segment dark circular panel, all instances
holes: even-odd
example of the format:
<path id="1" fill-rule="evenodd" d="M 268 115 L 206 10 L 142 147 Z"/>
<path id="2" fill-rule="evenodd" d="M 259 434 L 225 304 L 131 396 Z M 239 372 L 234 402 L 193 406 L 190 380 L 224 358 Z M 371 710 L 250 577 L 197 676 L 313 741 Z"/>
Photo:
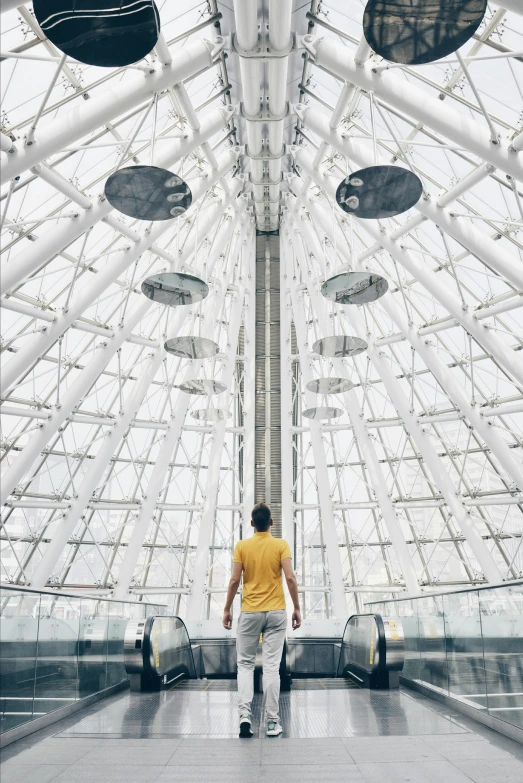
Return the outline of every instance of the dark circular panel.
<path id="1" fill-rule="evenodd" d="M 383 165 L 369 167 L 355 172 L 346 177 L 339 185 L 336 192 L 336 201 L 342 210 L 359 218 L 366 219 L 377 219 L 390 217 L 398 215 L 406 211 L 416 204 L 422 194 L 422 184 L 419 178 L 409 170 L 396 166 Z"/>
<path id="2" fill-rule="evenodd" d="M 187 184 L 177 175 L 165 169 L 153 166 L 140 166 L 136 165 L 120 169 L 110 176 L 105 184 L 105 195 L 110 204 L 119 211 L 136 219 L 151 221 L 171 220 L 183 214 L 190 207 L 192 200 L 192 194 Z"/>
<path id="3" fill-rule="evenodd" d="M 388 283 L 386 279 L 379 275 L 365 272 L 349 272 L 335 276 L 324 282 L 321 288 L 321 293 L 330 300 L 339 304 L 355 304 L 357 305 L 369 303 L 377 300 L 387 292 L 388 288 Z"/>
<path id="4" fill-rule="evenodd" d="M 341 416 L 343 412 L 342 410 L 337 408 L 331 407 L 314 407 L 303 411 L 303 417 L 316 420 L 325 419 L 337 418 Z"/>
<path id="5" fill-rule="evenodd" d="M 306 386 L 307 390 L 317 394 L 339 394 L 350 390 L 354 387 L 350 380 L 341 378 L 320 378 L 310 381 Z"/>
<path id="6" fill-rule="evenodd" d="M 219 353 L 219 345 L 210 339 L 194 336 L 181 336 L 183 337 L 170 338 L 165 342 L 164 347 L 167 352 L 175 356 L 188 359 L 203 359 L 212 357 Z"/>
<path id="7" fill-rule="evenodd" d="M 142 292 L 150 299 L 157 303 L 168 306 L 192 305 L 205 299 L 209 293 L 209 289 L 206 283 L 198 278 L 182 273 L 160 273 L 147 278 L 142 284 Z"/>
<path id="8" fill-rule="evenodd" d="M 157 43 L 160 30 L 160 21 L 157 7 L 152 0 L 80 0 L 33 0 L 33 8 L 37 20 L 49 40 L 61 51 L 71 57 L 89 65 L 108 67 L 121 67 L 137 62 L 149 54 Z"/>
<path id="9" fill-rule="evenodd" d="M 363 27 L 364 35 L 371 48 L 382 57 L 392 62 L 412 65 L 431 62 L 447 56 L 463 46 L 476 32 L 486 12 L 487 0 L 369 0 L 366 6 L 363 19 Z"/>
<path id="10" fill-rule="evenodd" d="M 338 336 L 330 336 L 319 340 L 315 342 L 312 348 L 313 352 L 325 357 L 338 358 L 358 355 L 367 349 L 367 343 L 363 340 L 357 337 L 340 335 Z"/>
<path id="11" fill-rule="evenodd" d="M 230 413 L 222 409 L 199 409 L 191 412 L 191 416 L 196 419 L 202 420 L 213 421 L 221 421 L 225 419 L 230 417 Z"/>
<path id="12" fill-rule="evenodd" d="M 211 379 L 197 379 L 193 380 L 188 380 L 177 386 L 182 391 L 190 394 L 210 396 L 223 393 L 227 388 L 225 384 Z"/>

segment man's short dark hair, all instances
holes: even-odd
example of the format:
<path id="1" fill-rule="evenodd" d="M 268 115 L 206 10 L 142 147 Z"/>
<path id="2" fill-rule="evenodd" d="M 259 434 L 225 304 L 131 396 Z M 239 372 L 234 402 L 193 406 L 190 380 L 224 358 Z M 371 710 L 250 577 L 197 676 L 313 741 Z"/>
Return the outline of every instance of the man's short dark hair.
<path id="1" fill-rule="evenodd" d="M 251 514 L 253 523 L 258 532 L 265 532 L 270 528 L 271 512 L 269 506 L 264 503 L 259 503 L 254 506 Z"/>

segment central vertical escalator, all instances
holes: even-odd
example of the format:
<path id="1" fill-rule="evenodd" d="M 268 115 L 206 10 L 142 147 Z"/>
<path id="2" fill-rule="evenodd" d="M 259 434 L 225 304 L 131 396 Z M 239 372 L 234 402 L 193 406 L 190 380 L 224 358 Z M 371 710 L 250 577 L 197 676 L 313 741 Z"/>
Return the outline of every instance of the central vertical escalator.
<path id="1" fill-rule="evenodd" d="M 274 524 L 272 534 L 278 537 L 282 536 L 281 506 L 282 491 L 281 484 L 281 405 L 280 372 L 281 361 L 280 344 L 280 238 L 278 234 L 259 233 L 256 240 L 256 374 L 255 384 L 256 402 L 255 427 L 255 502 L 265 502 L 271 507 Z"/>

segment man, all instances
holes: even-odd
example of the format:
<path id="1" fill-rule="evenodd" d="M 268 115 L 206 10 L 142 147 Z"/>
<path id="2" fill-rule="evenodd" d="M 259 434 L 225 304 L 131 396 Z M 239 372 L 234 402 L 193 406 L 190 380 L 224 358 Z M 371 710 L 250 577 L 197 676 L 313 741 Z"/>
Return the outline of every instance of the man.
<path id="1" fill-rule="evenodd" d="M 286 635 L 287 619 L 285 599 L 282 581 L 282 570 L 285 576 L 290 596 L 293 602 L 292 626 L 295 631 L 301 624 L 297 579 L 293 570 L 290 550 L 287 542 L 272 536 L 270 528 L 273 524 L 270 508 L 262 502 L 253 508 L 251 524 L 256 532 L 251 538 L 240 541 L 235 547 L 232 577 L 229 584 L 222 625 L 229 630 L 233 627 L 231 608 L 243 575 L 243 594 L 242 607 L 237 630 L 238 693 L 239 697 L 240 737 L 252 737 L 251 716 L 251 705 L 254 693 L 253 679 L 256 655 L 260 634 L 263 634 L 262 654 L 263 662 L 263 681 L 266 700 L 267 736 L 277 736 L 283 732 L 278 712 L 280 688 L 279 669 Z"/>

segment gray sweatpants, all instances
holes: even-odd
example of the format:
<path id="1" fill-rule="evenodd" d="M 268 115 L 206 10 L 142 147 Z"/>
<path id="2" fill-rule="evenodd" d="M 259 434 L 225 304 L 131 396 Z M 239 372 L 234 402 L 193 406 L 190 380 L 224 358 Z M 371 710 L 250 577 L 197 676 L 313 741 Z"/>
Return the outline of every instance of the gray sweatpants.
<path id="1" fill-rule="evenodd" d="M 265 705 L 267 720 L 280 722 L 278 711 L 280 688 L 279 670 L 287 626 L 287 614 L 284 609 L 265 612 L 242 612 L 238 622 L 236 643 L 237 649 L 239 714 L 251 713 L 251 705 L 254 693 L 254 672 L 256 655 L 260 634 L 263 634 L 262 652 L 263 668 L 263 685 L 265 696 Z"/>

